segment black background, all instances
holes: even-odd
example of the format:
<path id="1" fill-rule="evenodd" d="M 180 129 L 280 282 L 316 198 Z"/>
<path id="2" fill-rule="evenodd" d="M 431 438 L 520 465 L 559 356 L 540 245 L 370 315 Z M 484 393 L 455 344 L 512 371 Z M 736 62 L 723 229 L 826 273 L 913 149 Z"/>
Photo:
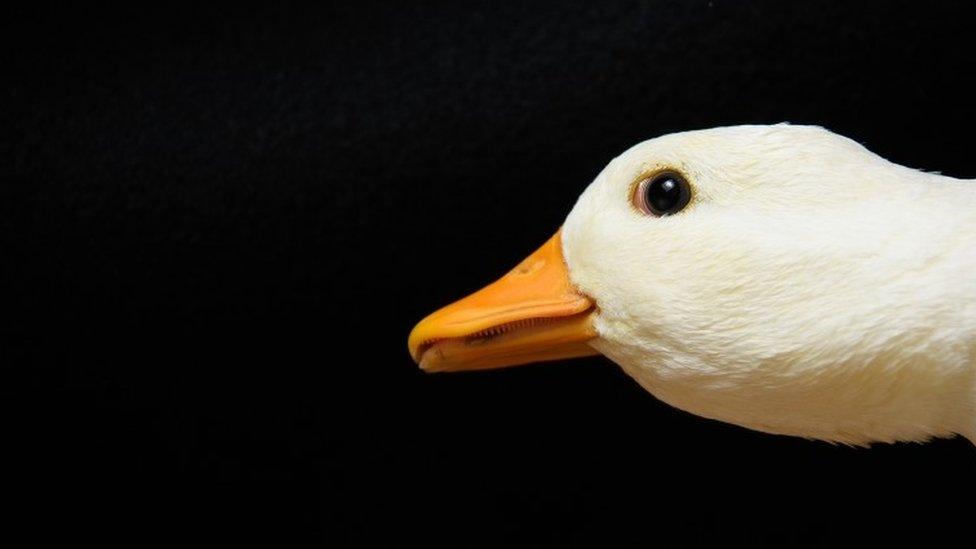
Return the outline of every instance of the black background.
<path id="1" fill-rule="evenodd" d="M 278 4 L 256 10 L 208 5 L 95 8 L 33 7 L 0 21 L 0 231 L 4 298 L 0 306 L 0 411 L 4 529 L 39 541 L 62 537 L 116 542 L 325 541 L 332 545 L 584 545 L 805 545 L 946 540 L 971 536 L 976 450 L 963 439 L 857 449 L 766 435 L 690 416 L 657 402 L 603 357 L 486 373 L 430 376 L 418 372 L 404 349 L 408 331 L 423 314 L 496 278 L 552 234 L 585 186 L 609 159 L 636 142 L 668 132 L 739 123 L 816 123 L 855 139 L 898 163 L 966 178 L 976 177 L 972 135 L 976 120 L 972 25 L 962 2 L 695 2 L 450 4 L 416 6 Z"/>

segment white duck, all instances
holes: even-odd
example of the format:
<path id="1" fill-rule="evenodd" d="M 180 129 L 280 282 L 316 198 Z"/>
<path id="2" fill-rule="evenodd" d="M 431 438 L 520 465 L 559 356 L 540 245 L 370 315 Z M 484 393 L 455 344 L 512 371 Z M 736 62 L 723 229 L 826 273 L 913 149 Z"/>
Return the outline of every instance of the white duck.
<path id="1" fill-rule="evenodd" d="M 976 183 L 910 169 L 887 161 L 854 142 L 818 127 L 782 125 L 717 128 L 669 135 L 640 143 L 613 160 L 584 192 L 557 234 L 515 269 L 490 286 L 423 319 L 409 335 L 410 353 L 427 372 L 501 367 L 602 352 L 658 398 L 687 411 L 758 430 L 852 444 L 921 440 L 960 433 L 976 443 Z"/>

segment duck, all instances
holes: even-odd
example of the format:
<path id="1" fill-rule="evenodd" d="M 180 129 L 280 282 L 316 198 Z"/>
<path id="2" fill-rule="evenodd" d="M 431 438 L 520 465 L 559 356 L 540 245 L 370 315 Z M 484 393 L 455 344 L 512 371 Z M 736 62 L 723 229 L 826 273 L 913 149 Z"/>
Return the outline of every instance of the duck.
<path id="1" fill-rule="evenodd" d="M 976 441 L 976 182 L 892 164 L 855 141 L 818 126 L 783 124 L 721 127 L 669 134 L 638 143 L 612 160 L 583 191 L 556 234 L 497 281 L 424 317 L 409 333 L 407 350 L 425 372 L 482 370 L 603 354 L 660 401 L 694 414 L 764 432 L 856 446 L 960 436 Z"/>

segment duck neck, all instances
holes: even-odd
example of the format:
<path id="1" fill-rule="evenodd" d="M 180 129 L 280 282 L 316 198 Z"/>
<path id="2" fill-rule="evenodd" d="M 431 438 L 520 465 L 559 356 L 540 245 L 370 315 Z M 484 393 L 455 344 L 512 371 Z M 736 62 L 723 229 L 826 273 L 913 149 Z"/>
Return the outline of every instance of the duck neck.
<path id="1" fill-rule="evenodd" d="M 945 203 L 939 214 L 946 211 L 945 222 L 953 225 L 961 242 L 947 250 L 947 259 L 962 265 L 976 265 L 976 216 L 972 215 L 976 207 L 976 179 L 963 180 L 945 176 L 936 176 L 941 178 L 939 191 L 945 190 Z M 976 333 L 972 333 L 974 340 L 970 342 L 968 366 L 961 380 L 962 386 L 968 388 L 957 393 L 962 402 L 953 403 L 959 412 L 952 430 L 976 444 Z M 960 293 L 965 300 L 951 305 L 961 310 L 968 310 L 967 318 L 976 318 L 976 280 L 957 272 L 960 276 L 945 280 L 946 287 L 954 286 L 969 289 Z"/>

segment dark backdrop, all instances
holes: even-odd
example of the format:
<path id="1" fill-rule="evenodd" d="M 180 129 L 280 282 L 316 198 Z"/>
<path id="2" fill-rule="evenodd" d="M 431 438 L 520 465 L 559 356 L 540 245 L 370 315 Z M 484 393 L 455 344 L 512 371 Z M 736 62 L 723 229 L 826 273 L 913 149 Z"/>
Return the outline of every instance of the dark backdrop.
<path id="1" fill-rule="evenodd" d="M 432 376 L 419 373 L 405 352 L 406 333 L 423 314 L 496 278 L 552 234 L 581 191 L 609 159 L 638 141 L 668 132 L 737 123 L 814 123 L 851 137 L 899 164 L 976 178 L 972 134 L 976 119 L 972 24 L 961 2 L 693 2 L 451 4 L 405 7 L 362 4 L 264 7 L 158 5 L 104 9 L 39 6 L 6 15 L 0 24 L 0 227 L 3 299 L 0 305 L 0 379 L 2 446 L 3 525 L 41 540 L 57 537 L 119 541 L 323 540 L 334 545 L 584 545 L 831 545 L 971 536 L 976 450 L 963 439 L 853 449 L 753 432 L 694 417 L 660 404 L 604 358 L 594 358 L 497 372 Z"/>

